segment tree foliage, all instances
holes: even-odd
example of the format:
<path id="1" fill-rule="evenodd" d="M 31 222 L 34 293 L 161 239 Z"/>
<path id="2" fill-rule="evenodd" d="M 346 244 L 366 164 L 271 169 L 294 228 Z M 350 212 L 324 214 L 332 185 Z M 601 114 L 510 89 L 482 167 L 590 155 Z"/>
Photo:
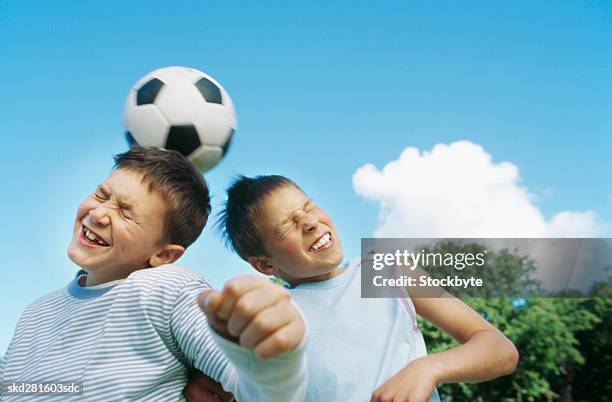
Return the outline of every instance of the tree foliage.
<path id="1" fill-rule="evenodd" d="M 479 297 L 460 297 L 513 342 L 521 354 L 516 373 L 493 381 L 475 384 L 464 383 L 454 384 L 444 384 L 439 387 L 442 400 L 458 402 L 562 401 L 567 402 L 608 401 L 612 400 L 612 306 L 612 299 L 604 297 L 598 298 L 524 298 L 499 297 L 499 295 L 525 294 L 526 288 L 541 292 L 538 282 L 533 278 L 534 262 L 509 250 L 502 250 L 489 255 L 488 262 L 490 270 L 484 282 L 486 289 L 478 293 Z M 428 322 L 421 320 L 420 326 L 431 354 L 458 345 L 455 341 Z M 462 245 L 442 243 L 427 251 L 453 253 L 461 251 L 477 252 L 485 247 L 476 244 Z M 600 296 L 610 295 L 610 283 L 596 285 Z M 429 270 L 433 277 L 439 274 Z M 469 275 L 465 270 L 458 274 Z"/>

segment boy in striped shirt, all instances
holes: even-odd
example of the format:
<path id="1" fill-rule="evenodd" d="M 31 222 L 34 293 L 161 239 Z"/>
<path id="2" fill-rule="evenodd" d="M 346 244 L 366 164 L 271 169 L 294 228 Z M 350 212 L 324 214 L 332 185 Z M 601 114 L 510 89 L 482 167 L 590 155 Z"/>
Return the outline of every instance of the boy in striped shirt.
<path id="1" fill-rule="evenodd" d="M 304 323 L 286 291 L 263 278 L 241 277 L 228 282 L 222 291 L 211 290 L 208 282 L 199 275 L 174 263 L 197 238 L 205 226 L 210 210 L 208 189 L 202 176 L 195 167 L 175 151 L 135 147 L 115 158 L 115 167 L 109 176 L 78 208 L 68 255 L 83 270 L 68 286 L 35 301 L 26 308 L 16 328 L 15 334 L 0 365 L 0 380 L 6 382 L 23 381 L 38 382 L 71 381 L 82 382 L 82 394 L 74 396 L 55 394 L 17 395 L 3 392 L 1 400 L 128 400 L 167 401 L 184 399 L 182 392 L 191 370 L 197 369 L 219 382 L 240 401 L 301 401 L 305 392 Z M 215 329 L 210 329 L 207 316 Z"/>

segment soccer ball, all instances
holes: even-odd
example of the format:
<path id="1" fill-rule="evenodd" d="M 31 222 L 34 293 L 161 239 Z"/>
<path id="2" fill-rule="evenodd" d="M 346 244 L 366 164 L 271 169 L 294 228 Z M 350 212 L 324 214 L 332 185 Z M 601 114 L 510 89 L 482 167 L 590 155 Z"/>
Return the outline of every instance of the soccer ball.
<path id="1" fill-rule="evenodd" d="M 226 154 L 237 127 L 237 122 L 234 107 L 229 95 L 219 83 L 207 74 L 192 68 L 172 66 L 159 69 L 146 74 L 133 86 L 127 97 L 124 110 L 124 123 L 126 130 L 126 139 L 130 145 L 135 143 L 142 146 L 153 146 L 176 150 L 196 165 L 199 170 L 205 172 L 218 163 Z"/>

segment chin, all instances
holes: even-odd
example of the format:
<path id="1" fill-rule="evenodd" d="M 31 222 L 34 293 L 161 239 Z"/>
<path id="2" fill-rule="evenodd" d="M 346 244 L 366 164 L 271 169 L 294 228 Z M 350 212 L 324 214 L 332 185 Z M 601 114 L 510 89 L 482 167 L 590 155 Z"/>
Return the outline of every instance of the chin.
<path id="1" fill-rule="evenodd" d="M 87 270 L 87 269 L 84 263 L 81 258 L 79 258 L 78 252 L 77 252 L 69 247 L 67 254 L 70 260 L 76 265 L 82 269 Z"/>
<path id="2" fill-rule="evenodd" d="M 87 257 L 83 255 L 82 250 L 80 250 L 78 246 L 71 242 L 67 250 L 67 255 L 70 260 L 75 264 L 84 270 L 88 270 Z"/>

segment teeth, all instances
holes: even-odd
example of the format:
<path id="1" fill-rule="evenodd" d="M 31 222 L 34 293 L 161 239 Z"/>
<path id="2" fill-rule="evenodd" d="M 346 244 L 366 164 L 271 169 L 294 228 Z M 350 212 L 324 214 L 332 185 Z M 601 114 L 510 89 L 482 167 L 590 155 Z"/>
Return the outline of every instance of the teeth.
<path id="1" fill-rule="evenodd" d="M 319 239 L 312 247 L 312 250 L 316 251 L 323 246 L 328 244 L 331 240 L 331 235 L 328 233 L 327 233 Z"/>
<path id="2" fill-rule="evenodd" d="M 85 234 L 88 239 L 92 241 L 96 241 L 98 240 L 96 236 L 90 230 L 86 229 L 85 230 Z"/>
<path id="3" fill-rule="evenodd" d="M 84 231 L 86 238 L 93 242 L 95 242 L 100 245 L 104 246 L 108 245 L 105 242 L 100 239 L 98 239 L 96 235 L 88 229 L 86 228 L 85 227 Z"/>

